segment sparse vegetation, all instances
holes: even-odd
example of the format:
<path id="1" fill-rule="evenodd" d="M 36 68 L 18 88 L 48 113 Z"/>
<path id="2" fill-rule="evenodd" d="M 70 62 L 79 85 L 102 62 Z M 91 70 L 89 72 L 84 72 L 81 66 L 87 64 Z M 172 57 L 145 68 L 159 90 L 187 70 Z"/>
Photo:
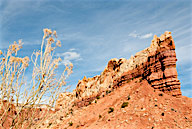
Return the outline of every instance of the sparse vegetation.
<path id="1" fill-rule="evenodd" d="M 68 126 L 72 126 L 73 124 L 73 122 L 71 120 L 68 124 L 70 125 Z"/>
<path id="2" fill-rule="evenodd" d="M 74 107 L 76 106 L 76 103 L 75 103 L 71 106 Z"/>
<path id="3" fill-rule="evenodd" d="M 65 117 L 66 117 L 70 114 L 66 113 Z"/>
<path id="4" fill-rule="evenodd" d="M 57 40 L 57 36 L 56 31 L 52 31 L 49 29 L 44 29 L 44 34 L 41 45 L 41 49 L 33 52 L 31 56 L 31 63 L 34 66 L 30 66 L 30 60 L 28 56 L 23 57 L 19 57 L 18 54 L 19 50 L 22 49 L 23 44 L 21 40 L 10 45 L 8 49 L 4 52 L 0 50 L 0 96 L 1 94 L 0 101 L 0 109 L 1 113 L 0 118 L 1 119 L 0 124 L 0 128 L 4 128 L 6 122 L 8 119 L 10 124 L 6 125 L 11 128 L 21 128 L 23 122 L 29 129 L 32 125 L 35 126 L 35 115 L 38 115 L 43 120 L 49 115 L 49 111 L 53 106 L 58 95 L 61 90 L 66 84 L 65 80 L 72 72 L 73 64 L 66 65 L 61 76 L 56 75 L 55 72 L 58 68 L 59 62 L 61 62 L 61 58 L 59 56 L 58 58 L 54 56 L 55 49 L 61 46 L 61 41 Z M 47 104 L 47 113 L 41 113 L 42 117 L 37 111 L 38 105 L 43 103 Z M 28 67 L 32 68 L 32 73 L 31 80 L 28 84 L 28 80 L 26 78 L 25 73 Z"/>
<path id="5" fill-rule="evenodd" d="M 100 96 L 96 96 L 97 99 L 100 99 Z"/>
<path id="6" fill-rule="evenodd" d="M 127 100 L 130 100 L 131 99 L 130 95 L 128 95 Z"/>
<path id="7" fill-rule="evenodd" d="M 112 113 L 114 110 L 114 108 L 110 107 L 108 113 Z"/>
<path id="8" fill-rule="evenodd" d="M 100 116 L 99 114 L 99 119 L 102 118 L 101 114 Z"/>
<path id="9" fill-rule="evenodd" d="M 51 123 L 49 123 L 47 127 L 48 128 L 53 124 Z"/>
<path id="10" fill-rule="evenodd" d="M 106 96 L 107 95 L 112 92 L 109 90 L 107 90 L 106 92 Z"/>
<path id="11" fill-rule="evenodd" d="M 60 120 L 64 119 L 63 118 L 63 116 L 60 116 Z"/>
<path id="12" fill-rule="evenodd" d="M 172 111 L 178 112 L 173 108 L 171 108 L 171 112 Z"/>
<path id="13" fill-rule="evenodd" d="M 143 78 L 141 78 L 140 77 L 139 82 L 142 82 Z"/>
<path id="14" fill-rule="evenodd" d="M 69 110 L 72 115 L 73 115 L 73 109 L 72 108 Z"/>
<path id="15" fill-rule="evenodd" d="M 124 108 L 128 106 L 128 102 L 123 102 L 123 105 L 122 103 L 121 108 Z"/>
<path id="16" fill-rule="evenodd" d="M 163 96 L 163 94 L 161 93 L 159 93 L 159 96 Z"/>

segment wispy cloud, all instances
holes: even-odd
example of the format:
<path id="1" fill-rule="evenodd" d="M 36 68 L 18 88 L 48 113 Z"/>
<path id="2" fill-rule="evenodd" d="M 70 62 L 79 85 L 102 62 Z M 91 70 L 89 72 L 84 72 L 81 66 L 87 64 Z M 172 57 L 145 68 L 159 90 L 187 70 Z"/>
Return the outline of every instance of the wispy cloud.
<path id="1" fill-rule="evenodd" d="M 82 59 L 79 53 L 73 51 L 70 51 L 62 53 L 57 53 L 56 56 L 58 56 L 64 59 L 62 60 L 61 64 L 65 64 L 63 65 L 71 63 L 71 61 L 75 61 L 82 60 Z M 74 49 L 75 48 L 71 49 L 74 50 Z"/>
<path id="2" fill-rule="evenodd" d="M 144 34 L 142 35 L 135 32 L 137 31 L 135 31 L 131 33 L 130 32 L 129 36 L 134 38 L 145 39 L 152 37 L 154 35 L 151 33 Z"/>
<path id="3" fill-rule="evenodd" d="M 131 37 L 136 38 L 141 37 L 137 34 L 135 33 L 137 32 L 133 32 L 128 35 Z"/>
<path id="4" fill-rule="evenodd" d="M 154 35 L 152 33 L 148 33 L 148 34 L 141 35 L 140 38 L 142 39 L 146 39 L 152 37 Z"/>
<path id="5" fill-rule="evenodd" d="M 71 49 L 68 50 L 70 51 L 75 51 L 76 49 L 75 48 L 71 48 Z"/>

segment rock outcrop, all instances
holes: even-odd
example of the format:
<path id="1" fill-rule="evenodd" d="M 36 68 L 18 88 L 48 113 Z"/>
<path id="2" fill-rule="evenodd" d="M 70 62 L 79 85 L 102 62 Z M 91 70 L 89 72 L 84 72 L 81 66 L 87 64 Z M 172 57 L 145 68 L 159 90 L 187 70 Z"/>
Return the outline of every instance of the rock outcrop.
<path id="1" fill-rule="evenodd" d="M 101 74 L 92 78 L 88 78 L 84 77 L 83 80 L 79 81 L 75 90 L 71 93 L 62 93 L 59 97 L 56 103 L 56 108 L 64 108 L 72 104 L 75 104 L 80 107 L 89 104 L 93 100 L 100 96 L 104 96 L 115 89 L 131 81 L 136 78 L 140 78 L 141 82 L 144 78 L 155 90 L 159 90 L 164 92 L 167 94 L 174 96 L 181 96 L 180 83 L 177 78 L 176 61 L 177 61 L 176 57 L 174 40 L 173 39 L 170 32 L 166 32 L 159 37 L 155 35 L 149 48 L 147 48 L 137 53 L 128 60 L 123 58 L 119 59 L 112 59 L 109 61 L 107 66 Z"/>

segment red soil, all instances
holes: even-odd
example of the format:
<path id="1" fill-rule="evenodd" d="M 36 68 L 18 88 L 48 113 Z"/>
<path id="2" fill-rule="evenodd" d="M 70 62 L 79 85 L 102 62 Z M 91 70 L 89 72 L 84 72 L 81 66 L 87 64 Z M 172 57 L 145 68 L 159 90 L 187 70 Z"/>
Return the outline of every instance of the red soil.
<path id="1" fill-rule="evenodd" d="M 169 129 L 167 128 L 174 129 L 180 128 L 187 129 L 192 129 L 192 99 L 184 96 L 175 97 L 156 90 L 150 86 L 146 80 L 139 82 L 139 77 L 129 83 L 125 84 L 119 88 L 118 88 L 104 97 L 97 99 L 97 103 L 94 101 L 90 104 L 88 106 L 79 108 L 74 106 L 71 111 L 66 111 L 66 109 L 61 110 L 57 112 L 57 115 L 53 118 L 48 120 L 47 122 L 50 126 L 49 127 L 55 129 L 59 128 L 63 129 L 67 128 L 68 129 L 72 129 L 76 128 L 81 129 L 85 128 L 88 129 L 149 129 Z M 124 108 L 121 108 L 123 102 L 128 102 L 128 106 Z M 114 111 L 108 114 L 109 108 L 114 108 Z M 41 128 L 48 127 L 45 123 Z M 128 101 L 128 96 L 131 98 Z M 67 112 L 70 115 L 66 115 Z"/>

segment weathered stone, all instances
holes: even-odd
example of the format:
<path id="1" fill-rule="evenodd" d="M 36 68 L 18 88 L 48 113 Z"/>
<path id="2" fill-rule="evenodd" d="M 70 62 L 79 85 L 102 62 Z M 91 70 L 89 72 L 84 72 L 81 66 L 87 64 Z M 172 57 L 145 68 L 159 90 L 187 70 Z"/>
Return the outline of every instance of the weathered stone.
<path id="1" fill-rule="evenodd" d="M 71 93 L 64 93 L 60 95 L 57 101 L 57 106 L 62 105 L 63 108 L 67 106 L 72 103 L 76 103 L 79 106 L 87 105 L 90 101 L 94 100 L 97 96 L 104 95 L 106 91 L 110 91 L 125 84 L 129 82 L 135 78 L 142 77 L 142 79 L 146 79 L 151 86 L 155 89 L 157 89 L 171 95 L 176 96 L 181 96 L 180 83 L 177 78 L 176 61 L 175 45 L 170 32 L 166 32 L 158 38 L 155 34 L 152 41 L 151 46 L 137 53 L 128 60 L 123 58 L 119 59 L 114 58 L 109 61 L 107 66 L 101 74 L 92 78 L 88 78 L 84 77 L 83 79 L 79 81 L 75 90 Z"/>

